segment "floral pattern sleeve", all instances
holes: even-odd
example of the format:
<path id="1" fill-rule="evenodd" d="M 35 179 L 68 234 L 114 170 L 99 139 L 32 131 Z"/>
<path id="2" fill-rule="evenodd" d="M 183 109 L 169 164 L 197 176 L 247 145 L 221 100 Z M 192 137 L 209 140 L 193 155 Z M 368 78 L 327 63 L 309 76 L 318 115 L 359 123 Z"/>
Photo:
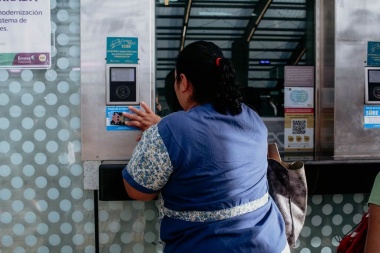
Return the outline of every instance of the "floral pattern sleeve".
<path id="1" fill-rule="evenodd" d="M 166 148 L 158 132 L 157 125 L 153 125 L 143 133 L 143 136 L 134 150 L 131 158 L 127 165 L 123 171 L 123 177 L 131 186 L 140 191 L 146 193 L 154 193 L 159 191 L 167 182 L 173 170 L 173 167 Z"/>

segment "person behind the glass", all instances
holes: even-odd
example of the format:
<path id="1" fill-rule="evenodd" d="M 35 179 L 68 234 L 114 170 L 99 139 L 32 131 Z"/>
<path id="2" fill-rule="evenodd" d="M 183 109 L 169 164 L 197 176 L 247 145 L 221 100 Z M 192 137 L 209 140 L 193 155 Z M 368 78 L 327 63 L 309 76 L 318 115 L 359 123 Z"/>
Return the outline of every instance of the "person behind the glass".
<path id="1" fill-rule="evenodd" d="M 141 139 L 134 150 L 131 159 L 122 173 L 126 190 L 130 197 L 145 201 L 154 199 L 158 194 L 158 207 L 160 214 L 160 239 L 164 246 L 164 253 L 181 252 L 254 253 L 273 253 L 290 252 L 285 233 L 284 221 L 275 203 L 268 193 L 267 173 L 267 128 L 257 113 L 243 103 L 238 87 L 236 73 L 230 60 L 224 57 L 219 47 L 210 42 L 198 41 L 186 46 L 179 54 L 176 61 L 174 90 L 183 110 L 172 113 L 162 118 L 154 114 L 145 103 L 141 104 L 144 110 L 131 109 L 136 114 L 125 114 L 132 120 L 125 124 L 139 127 L 144 131 Z"/>

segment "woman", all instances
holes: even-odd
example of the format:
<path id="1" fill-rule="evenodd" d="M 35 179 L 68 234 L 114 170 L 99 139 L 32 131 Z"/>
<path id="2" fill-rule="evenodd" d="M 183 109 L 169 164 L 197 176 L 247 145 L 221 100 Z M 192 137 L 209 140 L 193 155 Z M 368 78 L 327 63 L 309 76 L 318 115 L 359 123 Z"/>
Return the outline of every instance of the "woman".
<path id="1" fill-rule="evenodd" d="M 255 252 L 269 253 L 290 252 L 286 239 L 284 221 L 275 203 L 268 194 L 267 172 L 267 129 L 258 114 L 243 103 L 238 88 L 235 71 L 230 61 L 224 58 L 220 49 L 214 43 L 199 41 L 188 45 L 178 55 L 175 71 L 175 93 L 183 110 L 171 114 L 163 118 L 145 121 L 152 112 L 133 111 L 137 114 L 127 116 L 132 120 L 129 124 L 145 130 L 141 139 L 134 151 L 131 159 L 123 172 L 124 184 L 129 195 L 133 198 L 141 200 L 152 200 L 159 194 L 159 207 L 161 223 L 160 238 L 164 246 L 164 252 L 195 252 L 242 253 Z M 146 110 L 147 104 L 141 104 Z"/>
<path id="2" fill-rule="evenodd" d="M 368 228 L 365 249 L 365 253 L 380 253 L 380 243 L 379 239 L 380 229 L 380 173 L 378 173 L 375 179 L 371 192 L 368 203 L 369 205 L 369 209 Z"/>

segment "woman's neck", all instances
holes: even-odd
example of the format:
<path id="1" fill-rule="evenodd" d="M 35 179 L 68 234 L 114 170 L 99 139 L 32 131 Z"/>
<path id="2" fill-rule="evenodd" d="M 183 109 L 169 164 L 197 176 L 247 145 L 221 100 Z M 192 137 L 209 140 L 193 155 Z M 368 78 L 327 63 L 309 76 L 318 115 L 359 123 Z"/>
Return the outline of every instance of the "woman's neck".
<path id="1" fill-rule="evenodd" d="M 187 111 L 189 111 L 193 108 L 199 105 L 201 105 L 197 102 L 193 101 L 189 103 L 186 107 L 185 109 L 184 107 L 185 111 L 189 112 Z"/>

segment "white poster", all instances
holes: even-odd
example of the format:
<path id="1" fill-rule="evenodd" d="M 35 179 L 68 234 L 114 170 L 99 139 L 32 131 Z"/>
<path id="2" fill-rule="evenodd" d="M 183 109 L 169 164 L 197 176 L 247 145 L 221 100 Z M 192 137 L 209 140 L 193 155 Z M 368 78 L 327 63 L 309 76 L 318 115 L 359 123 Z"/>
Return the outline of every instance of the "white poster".
<path id="1" fill-rule="evenodd" d="M 7 0 L 5 1 L 0 1 L 0 68 L 9 68 L 13 69 L 22 68 L 50 68 L 51 64 L 51 31 L 50 8 L 50 0 Z"/>

